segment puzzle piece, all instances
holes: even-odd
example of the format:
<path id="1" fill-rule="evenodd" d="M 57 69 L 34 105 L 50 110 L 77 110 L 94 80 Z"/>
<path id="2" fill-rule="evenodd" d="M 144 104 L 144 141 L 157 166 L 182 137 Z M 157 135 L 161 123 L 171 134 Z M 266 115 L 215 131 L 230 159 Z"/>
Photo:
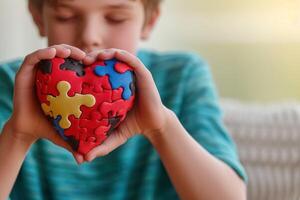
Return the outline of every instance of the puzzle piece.
<path id="1" fill-rule="evenodd" d="M 87 127 L 88 131 L 89 132 L 88 137 L 94 136 L 96 138 L 96 142 L 99 143 L 99 144 L 103 142 L 103 138 L 106 138 L 107 132 L 110 128 L 111 127 L 109 121 L 109 119 L 105 118 L 103 118 L 101 114 L 96 110 L 94 110 L 91 114 L 91 118 L 89 119 L 80 119 L 80 127 Z"/>
<path id="2" fill-rule="evenodd" d="M 113 118 L 109 118 L 109 119 L 110 128 L 107 132 L 108 137 L 114 129 L 119 125 L 121 121 L 121 117 L 111 117 Z"/>
<path id="3" fill-rule="evenodd" d="M 83 127 L 82 129 L 79 125 L 80 121 L 80 119 L 75 118 L 75 116 L 74 115 L 70 115 L 69 118 L 68 118 L 71 123 L 71 126 L 69 128 L 64 130 L 64 132 L 67 137 L 72 136 L 77 140 L 83 139 L 84 141 L 87 137 L 87 128 Z"/>
<path id="4" fill-rule="evenodd" d="M 100 113 L 95 110 L 91 112 L 91 118 L 89 119 L 84 119 L 82 118 L 78 119 L 73 116 L 75 115 L 69 116 L 69 119 L 71 123 L 71 127 L 67 129 L 65 129 L 65 135 L 69 138 L 70 136 L 77 140 L 77 146 L 73 144 L 73 146 L 74 146 L 78 147 L 73 150 L 80 152 L 79 153 L 85 154 L 89 151 L 96 146 L 101 144 L 107 137 L 108 132 L 111 128 L 110 121 L 107 119 L 102 119 L 102 117 Z"/>
<path id="5" fill-rule="evenodd" d="M 111 98 L 112 102 L 113 102 L 117 100 L 122 99 L 123 88 L 121 86 L 120 88 L 114 90 L 113 89 Z"/>
<path id="6" fill-rule="evenodd" d="M 120 118 L 118 117 L 114 117 L 116 118 L 110 118 L 109 121 L 109 126 L 100 126 L 96 128 L 95 133 L 95 137 L 92 136 L 90 137 L 86 140 L 80 140 L 79 143 L 78 152 L 82 154 L 86 154 L 92 149 L 97 146 L 101 144 L 106 140 L 109 135 L 119 123 L 120 122 Z"/>
<path id="7" fill-rule="evenodd" d="M 90 94 L 94 96 L 97 100 L 94 106 L 94 108 L 98 108 L 98 107 L 102 102 L 104 100 L 108 102 L 112 102 L 111 99 L 112 94 L 113 90 L 103 90 L 102 88 L 102 92 L 95 92 L 95 87 L 92 85 L 87 85 L 83 84 L 82 94 Z M 87 107 L 83 107 L 81 108 L 82 114 L 81 118 L 83 119 L 87 119 L 90 118 L 90 115 L 93 110 Z"/>
<path id="8" fill-rule="evenodd" d="M 80 124 L 78 124 L 82 127 L 88 127 L 90 129 L 95 129 L 100 126 L 109 126 L 109 121 L 107 119 L 103 119 L 102 115 L 98 112 L 95 109 L 93 112 L 92 110 L 91 117 L 88 119 L 80 119 Z"/>
<path id="9" fill-rule="evenodd" d="M 101 66 L 105 65 L 103 61 L 98 61 L 93 64 L 85 68 L 86 75 L 85 75 L 83 84 L 88 85 L 90 85 L 90 87 L 93 87 L 93 91 L 96 92 L 101 92 L 104 90 L 112 90 L 112 88 L 108 76 L 101 76 L 96 75 L 94 71 L 96 67 L 100 65 Z"/>
<path id="10" fill-rule="evenodd" d="M 43 74 L 50 74 L 52 71 L 52 64 L 51 60 L 45 59 L 47 60 L 41 60 L 37 65 L 37 66 L 41 71 Z"/>
<path id="11" fill-rule="evenodd" d="M 86 95 L 79 94 L 75 94 L 75 96 L 71 97 L 67 95 L 68 91 L 70 90 L 71 86 L 67 81 L 62 81 L 57 84 L 57 88 L 59 92 L 59 96 L 55 97 L 54 97 L 50 95 L 47 96 L 47 100 L 50 102 L 49 106 L 43 102 L 42 107 L 43 111 L 48 115 L 49 115 L 54 118 L 55 118 L 59 115 L 61 116 L 61 120 L 59 122 L 59 126 L 64 129 L 69 128 L 71 125 L 70 121 L 68 120 L 68 116 L 73 114 L 76 118 L 79 118 L 81 114 L 80 106 L 84 105 L 88 107 L 92 107 L 95 103 L 96 101 L 94 96 L 92 95 L 84 94 Z"/>
<path id="12" fill-rule="evenodd" d="M 59 121 L 61 120 L 61 116 L 59 115 L 54 119 L 53 120 L 53 125 L 55 129 L 64 140 L 66 141 L 69 139 L 65 136 L 64 132 L 64 128 L 63 130 L 59 125 Z"/>
<path id="13" fill-rule="evenodd" d="M 37 94 L 38 98 L 43 102 L 47 102 L 48 87 L 49 83 L 50 77 L 47 73 L 45 76 L 44 74 L 42 79 L 38 79 L 36 80 Z"/>
<path id="14" fill-rule="evenodd" d="M 118 73 L 114 68 L 114 67 L 117 62 L 117 60 L 116 59 L 113 59 L 105 61 L 106 66 L 102 66 L 100 65 L 95 68 L 95 74 L 99 76 L 109 75 L 109 79 L 112 86 L 112 89 L 116 89 L 120 87 L 123 87 L 124 90 L 122 96 L 125 100 L 127 100 L 132 96 L 132 92 L 130 86 L 130 85 L 132 81 L 132 76 L 133 76 L 131 71 L 127 71 L 124 73 Z"/>
<path id="15" fill-rule="evenodd" d="M 51 65 L 47 63 L 49 62 L 43 61 L 46 62 L 46 66 L 44 66 L 41 64 L 38 65 L 40 70 L 37 71 L 37 83 L 42 83 L 43 87 L 42 89 L 43 91 L 42 93 L 47 95 L 58 96 L 59 94 L 57 88 L 52 86 L 56 86 L 60 81 L 65 81 L 67 76 L 68 83 L 69 82 L 72 86 L 71 90 L 67 91 L 69 96 L 74 96 L 76 92 L 77 93 L 81 93 L 81 85 L 82 79 L 76 75 L 76 71 L 68 70 L 63 70 L 59 67 L 66 61 L 62 58 L 53 58 L 51 61 Z M 47 100 L 42 102 L 47 103 L 48 103 Z M 37 92 L 40 93 L 39 89 Z M 37 88 L 40 89 L 42 88 Z"/>
<path id="16" fill-rule="evenodd" d="M 90 137 L 86 140 L 80 140 L 79 143 L 78 152 L 82 154 L 87 154 L 90 150 L 99 145 L 103 143 L 107 137 L 107 133 L 110 129 L 111 126 L 99 126 L 95 131 L 95 135 Z"/>
<path id="17" fill-rule="evenodd" d="M 123 121 L 126 116 L 126 114 L 131 108 L 133 104 L 134 98 L 134 96 L 133 96 L 128 100 L 126 100 L 120 99 L 116 101 L 109 103 L 111 102 L 103 102 L 100 107 L 100 113 L 107 118 L 116 117 L 121 117 L 121 121 Z"/>
<path id="18" fill-rule="evenodd" d="M 132 67 L 130 67 L 124 63 L 122 62 L 118 62 L 114 65 L 116 66 L 114 67 L 117 72 L 120 73 L 124 73 L 129 70 L 132 71 L 133 71 Z"/>
<path id="19" fill-rule="evenodd" d="M 65 62 L 64 63 L 60 65 L 60 69 L 64 70 L 68 70 L 75 71 L 77 76 L 83 76 L 85 75 L 84 66 L 82 63 L 75 60 L 71 58 L 65 58 Z"/>
<path id="20" fill-rule="evenodd" d="M 61 116 L 56 117 L 58 118 L 52 120 L 53 124 L 53 125 L 55 129 L 61 137 L 71 145 L 72 149 L 77 150 L 78 148 L 79 143 L 73 135 L 69 135 L 69 136 L 65 133 L 64 129 L 62 129 L 59 125 L 59 121 L 61 120 Z M 76 132 L 78 132 L 78 129 L 76 129 Z"/>

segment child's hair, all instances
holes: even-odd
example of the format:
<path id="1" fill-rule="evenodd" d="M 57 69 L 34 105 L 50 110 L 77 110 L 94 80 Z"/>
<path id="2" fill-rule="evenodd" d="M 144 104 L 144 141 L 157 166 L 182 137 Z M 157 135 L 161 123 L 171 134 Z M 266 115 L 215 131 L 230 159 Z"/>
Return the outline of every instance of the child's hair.
<path id="1" fill-rule="evenodd" d="M 149 20 L 154 10 L 158 8 L 159 5 L 162 0 L 141 0 L 142 4 L 143 3 L 145 11 L 145 16 L 146 20 L 145 21 Z M 28 0 L 31 2 L 40 9 L 42 8 L 44 2 L 47 1 L 51 3 L 54 3 L 58 1 L 59 0 Z"/>
<path id="2" fill-rule="evenodd" d="M 144 6 L 145 14 L 145 22 L 150 19 L 151 16 L 154 10 L 158 8 L 159 4 L 163 1 L 161 0 L 141 0 Z"/>

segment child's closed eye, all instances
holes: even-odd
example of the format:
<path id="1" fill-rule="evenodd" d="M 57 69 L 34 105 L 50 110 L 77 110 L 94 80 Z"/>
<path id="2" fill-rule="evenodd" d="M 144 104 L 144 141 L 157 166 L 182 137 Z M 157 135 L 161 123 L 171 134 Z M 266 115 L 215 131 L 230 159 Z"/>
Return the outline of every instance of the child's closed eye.
<path id="1" fill-rule="evenodd" d="M 69 16 L 63 15 L 59 15 L 55 16 L 56 21 L 63 23 L 75 21 L 77 17 L 74 15 L 67 15 Z"/>
<path id="2" fill-rule="evenodd" d="M 127 21 L 127 19 L 125 18 L 119 18 L 109 17 L 105 17 L 106 21 L 110 24 L 115 25 L 113 24 L 117 25 L 115 24 L 121 24 Z"/>
<path id="3" fill-rule="evenodd" d="M 127 16 L 122 16 L 112 15 L 108 15 L 104 17 L 106 18 L 104 19 L 108 22 L 107 23 L 114 25 L 116 25 L 124 23 L 128 20 L 129 20 Z"/>

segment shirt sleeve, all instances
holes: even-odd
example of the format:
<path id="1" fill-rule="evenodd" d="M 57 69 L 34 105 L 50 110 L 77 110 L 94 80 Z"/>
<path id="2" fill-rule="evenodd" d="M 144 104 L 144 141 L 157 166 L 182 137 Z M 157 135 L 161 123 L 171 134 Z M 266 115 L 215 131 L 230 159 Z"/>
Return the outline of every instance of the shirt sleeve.
<path id="1" fill-rule="evenodd" d="M 12 112 L 13 98 L 14 79 L 17 68 L 12 65 L 17 64 L 17 62 L 12 62 L 14 63 L 2 64 L 0 66 L 0 89 L 1 93 L 0 94 L 0 130 L 2 131 L 4 125 L 10 116 Z"/>
<path id="2" fill-rule="evenodd" d="M 185 85 L 182 108 L 179 114 L 179 119 L 185 128 L 195 140 L 199 142 L 208 152 L 228 165 L 246 182 L 248 179 L 244 169 L 239 160 L 236 147 L 232 139 L 229 135 L 223 123 L 222 113 L 219 106 L 217 94 L 208 65 L 202 61 L 199 57 L 194 55 L 190 60 L 186 66 L 187 74 L 184 78 Z"/>

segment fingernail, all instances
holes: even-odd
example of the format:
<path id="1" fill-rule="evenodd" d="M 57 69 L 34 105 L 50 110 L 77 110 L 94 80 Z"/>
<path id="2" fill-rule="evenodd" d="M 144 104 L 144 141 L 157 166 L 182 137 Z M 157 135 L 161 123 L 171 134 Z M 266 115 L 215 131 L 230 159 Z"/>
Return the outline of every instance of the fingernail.
<path id="1" fill-rule="evenodd" d="M 122 53 L 121 54 L 125 55 L 126 53 L 126 52 L 122 50 L 118 52 Z"/>
<path id="2" fill-rule="evenodd" d="M 112 51 L 108 49 L 106 49 L 101 52 L 99 53 L 111 53 Z"/>
<path id="3" fill-rule="evenodd" d="M 66 51 L 70 52 L 72 51 L 68 48 L 65 48 Z"/>
<path id="4" fill-rule="evenodd" d="M 92 157 L 88 157 L 87 161 L 90 162 L 93 160 L 94 160 L 95 156 L 90 156 Z"/>
<path id="5" fill-rule="evenodd" d="M 90 55 L 86 55 L 86 58 L 90 59 L 94 58 Z"/>

